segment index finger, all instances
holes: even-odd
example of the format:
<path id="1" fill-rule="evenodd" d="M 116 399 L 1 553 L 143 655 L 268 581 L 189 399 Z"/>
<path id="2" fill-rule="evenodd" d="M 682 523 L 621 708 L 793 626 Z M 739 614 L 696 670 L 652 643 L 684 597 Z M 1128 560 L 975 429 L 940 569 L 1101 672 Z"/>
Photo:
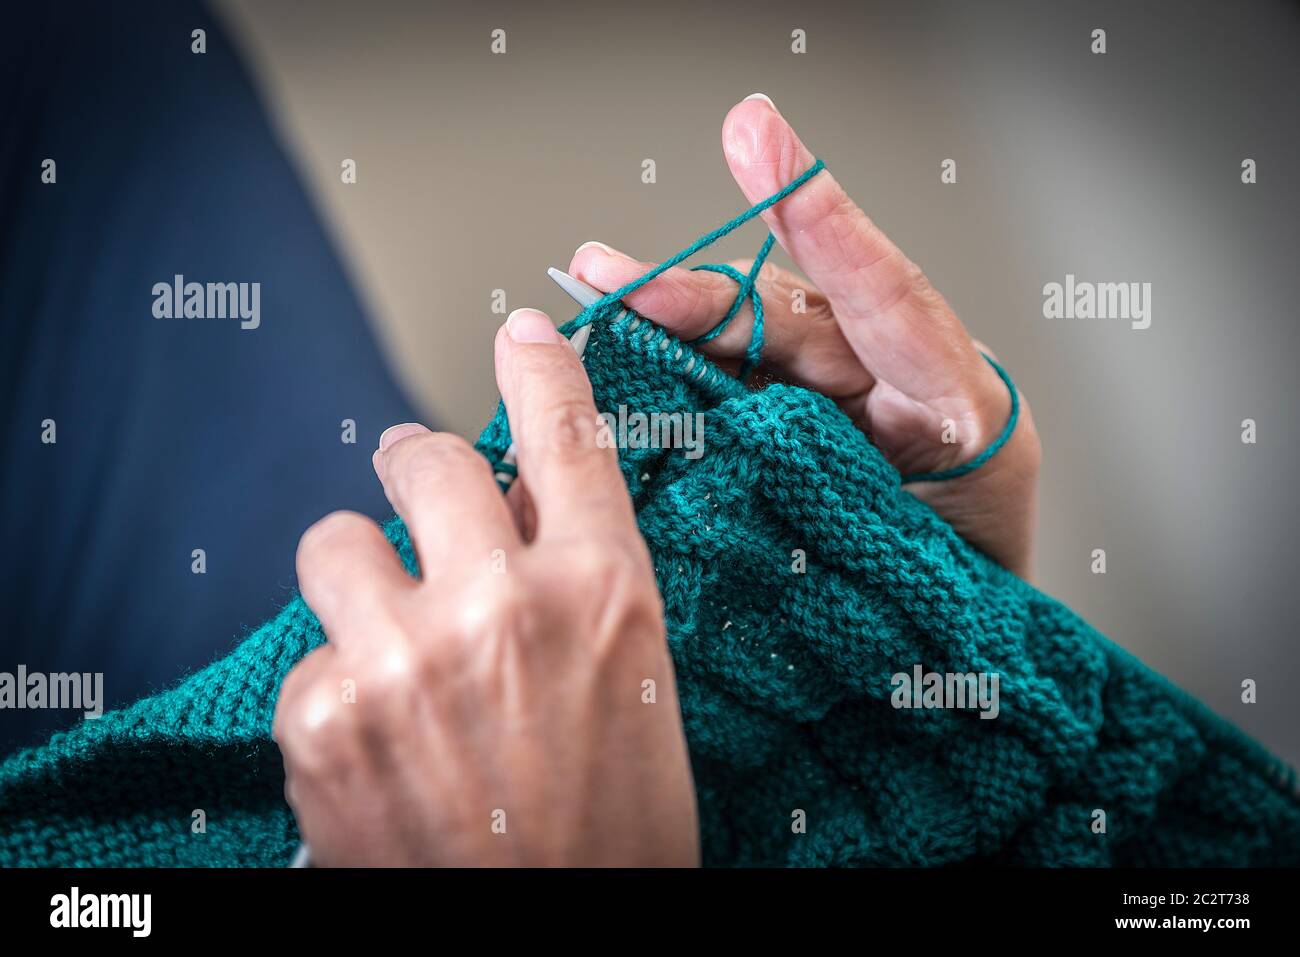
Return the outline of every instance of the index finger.
<path id="1" fill-rule="evenodd" d="M 866 369 L 914 399 L 924 402 L 968 393 L 971 382 L 980 382 L 987 369 L 960 321 L 920 271 L 847 195 L 830 172 L 825 170 L 761 215 L 785 250 L 827 298 L 849 344 Z M 751 202 L 758 202 L 788 185 L 816 160 L 768 98 L 757 95 L 733 107 L 723 124 L 723 149 L 734 179 Z"/>
<path id="2" fill-rule="evenodd" d="M 513 311 L 496 338 L 496 373 L 515 444 L 520 478 L 526 483 L 536 514 L 537 538 L 605 534 L 635 534 L 636 526 L 631 501 L 618 466 L 617 452 L 612 443 L 598 441 L 598 419 L 589 380 L 579 357 L 543 313 L 528 308 Z"/>

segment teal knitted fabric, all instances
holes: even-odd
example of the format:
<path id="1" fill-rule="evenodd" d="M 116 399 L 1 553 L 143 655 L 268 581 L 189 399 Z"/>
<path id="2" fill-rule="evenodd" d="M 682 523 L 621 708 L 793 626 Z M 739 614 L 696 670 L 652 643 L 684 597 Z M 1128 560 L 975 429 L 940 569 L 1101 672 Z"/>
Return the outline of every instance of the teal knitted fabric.
<path id="1" fill-rule="evenodd" d="M 1233 727 L 1103 637 L 1068 609 L 982 556 L 902 486 L 899 474 L 829 399 L 782 383 L 755 389 L 725 374 L 695 350 L 632 313 L 584 315 L 571 322 L 594 325 L 585 359 L 599 409 L 704 414 L 704 455 L 652 447 L 621 449 L 621 464 L 661 587 L 699 801 L 705 863 L 717 865 L 936 865 L 966 862 L 1042 865 L 1292 865 L 1300 863 L 1300 808 L 1294 773 Z M 165 691 L 16 754 L 0 765 L 0 865 L 286 865 L 299 840 L 284 800 L 281 759 L 269 735 L 278 687 L 289 669 L 323 638 L 318 622 L 299 596 L 223 658 Z M 1000 674 L 1000 714 L 990 721 L 971 710 L 894 708 L 892 674 L 925 671 Z M 511 440 L 500 409 L 477 445 L 497 465 Z M 411 571 L 415 558 L 402 523 L 392 518 L 385 530 Z M 1093 833 L 1096 810 L 1105 811 L 1106 833 Z M 196 809 L 207 816 L 203 833 L 191 830 Z"/>
<path id="2" fill-rule="evenodd" d="M 705 861 L 712 864 L 947 864 L 951 863 L 1228 865 L 1300 863 L 1300 809 L 1291 772 L 1240 733 L 1101 636 L 1075 615 L 967 546 L 939 517 L 900 486 L 899 475 L 831 402 L 806 390 L 777 384 L 750 390 L 662 331 L 631 315 L 595 326 L 586 359 L 600 409 L 699 410 L 705 414 L 706 454 L 692 461 L 679 450 L 624 449 L 622 467 L 659 575 L 698 791 Z M 283 800 L 281 759 L 269 733 L 277 690 L 288 669 L 324 637 L 308 607 L 297 597 L 228 656 L 163 692 L 13 756 L 0 767 L 0 865 L 284 865 L 298 842 L 294 822 Z M 991 721 L 971 711 L 894 709 L 889 676 L 917 665 L 942 672 L 999 672 L 1000 715 Z M 494 461 L 510 443 L 505 417 L 498 413 L 478 445 Z M 385 529 L 410 568 L 415 561 L 403 527 L 394 518 Z M 1107 834 L 1091 832 L 1093 809 L 1106 811 Z M 195 808 L 206 813 L 206 834 L 190 832 Z M 794 549 L 808 556 L 805 573 L 792 571 Z M 806 812 L 806 834 L 791 829 L 795 810 Z"/>

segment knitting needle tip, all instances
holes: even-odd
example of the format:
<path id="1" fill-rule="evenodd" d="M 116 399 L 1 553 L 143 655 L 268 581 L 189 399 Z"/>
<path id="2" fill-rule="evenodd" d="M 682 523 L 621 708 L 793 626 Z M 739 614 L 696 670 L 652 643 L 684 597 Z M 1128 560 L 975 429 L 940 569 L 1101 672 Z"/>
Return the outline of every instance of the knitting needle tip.
<path id="1" fill-rule="evenodd" d="M 547 274 L 572 298 L 584 308 L 599 300 L 604 294 L 589 285 L 554 267 L 550 267 Z"/>

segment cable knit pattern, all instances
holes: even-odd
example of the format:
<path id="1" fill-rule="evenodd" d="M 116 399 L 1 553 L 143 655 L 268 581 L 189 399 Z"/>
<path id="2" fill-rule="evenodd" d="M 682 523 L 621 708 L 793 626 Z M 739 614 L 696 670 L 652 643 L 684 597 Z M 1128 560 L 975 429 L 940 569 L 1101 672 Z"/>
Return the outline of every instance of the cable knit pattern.
<path id="1" fill-rule="evenodd" d="M 705 413 L 705 455 L 692 461 L 680 450 L 622 449 L 621 464 L 657 568 L 698 791 L 705 860 L 714 865 L 937 865 L 964 862 L 1046 865 L 1272 865 L 1300 863 L 1300 806 L 1291 769 L 1100 635 L 1074 614 L 971 549 L 944 521 L 901 487 L 899 475 L 830 400 L 781 383 L 751 390 L 648 322 L 627 314 L 595 323 L 586 358 L 599 409 Z M 278 686 L 294 663 L 324 638 L 311 611 L 297 597 L 227 656 L 166 691 L 12 756 L 0 768 L 0 865 L 285 865 L 299 838 L 282 794 L 282 762 L 269 734 Z M 974 710 L 895 710 L 890 677 L 918 665 L 935 672 L 998 672 L 1000 716 L 982 721 Z M 496 464 L 509 444 L 508 425 L 500 409 L 479 440 L 479 449 Z M 415 561 L 404 529 L 395 518 L 385 528 L 410 570 Z M 1093 809 L 1106 811 L 1107 834 L 1092 833 Z M 191 833 L 193 810 L 206 812 L 206 834 Z M 806 573 L 791 571 L 794 549 L 807 553 Z M 791 828 L 794 810 L 806 812 L 806 834 Z"/>

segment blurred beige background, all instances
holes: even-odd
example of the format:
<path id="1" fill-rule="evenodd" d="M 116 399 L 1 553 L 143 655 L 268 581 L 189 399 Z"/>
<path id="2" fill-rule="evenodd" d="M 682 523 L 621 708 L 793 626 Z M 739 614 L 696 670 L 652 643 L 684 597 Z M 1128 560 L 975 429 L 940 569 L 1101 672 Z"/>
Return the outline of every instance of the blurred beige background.
<path id="1" fill-rule="evenodd" d="M 1191 4 L 748 3 L 737 9 L 670 3 L 648 5 L 481 3 L 462 13 L 427 4 L 222 0 L 216 5 L 248 57 L 284 137 L 342 250 L 404 382 L 440 424 L 472 436 L 493 410 L 491 290 L 504 288 L 508 306 L 537 305 L 559 320 L 575 311 L 544 275 L 587 239 L 600 239 L 646 259 L 661 259 L 746 206 L 722 164 L 718 129 L 729 106 L 753 90 L 768 93 L 855 198 L 936 283 L 976 335 L 993 346 L 1030 400 L 1046 447 L 1038 584 L 1295 763 L 1300 760 L 1300 672 L 1294 584 L 1297 324 L 1292 282 L 1298 245 L 1296 163 L 1297 6 L 1285 3 Z M 1083 280 L 1152 282 L 1153 326 L 1134 332 L 1125 322 L 1045 320 L 1041 287 L 1071 272 Z M 752 254 L 764 236 L 754 225 L 712 250 L 702 262 Z M 1241 679 L 1259 681 L 1259 704 L 1240 703 Z M 1243 157 L 1259 162 L 1259 184 L 1239 182 Z M 1092 28 L 1108 30 L 1107 55 L 1089 52 Z M 1259 444 L 1241 444 L 1240 422 L 1257 419 Z M 507 30 L 507 54 L 489 54 L 492 29 Z M 1107 549 L 1108 574 L 1090 573 L 1092 549 Z M 342 159 L 358 162 L 358 184 L 340 184 Z M 944 158 L 958 161 L 958 184 L 939 183 Z M 657 161 L 658 183 L 640 183 L 642 159 Z M 790 53 L 792 29 L 807 31 L 807 54 Z"/>

